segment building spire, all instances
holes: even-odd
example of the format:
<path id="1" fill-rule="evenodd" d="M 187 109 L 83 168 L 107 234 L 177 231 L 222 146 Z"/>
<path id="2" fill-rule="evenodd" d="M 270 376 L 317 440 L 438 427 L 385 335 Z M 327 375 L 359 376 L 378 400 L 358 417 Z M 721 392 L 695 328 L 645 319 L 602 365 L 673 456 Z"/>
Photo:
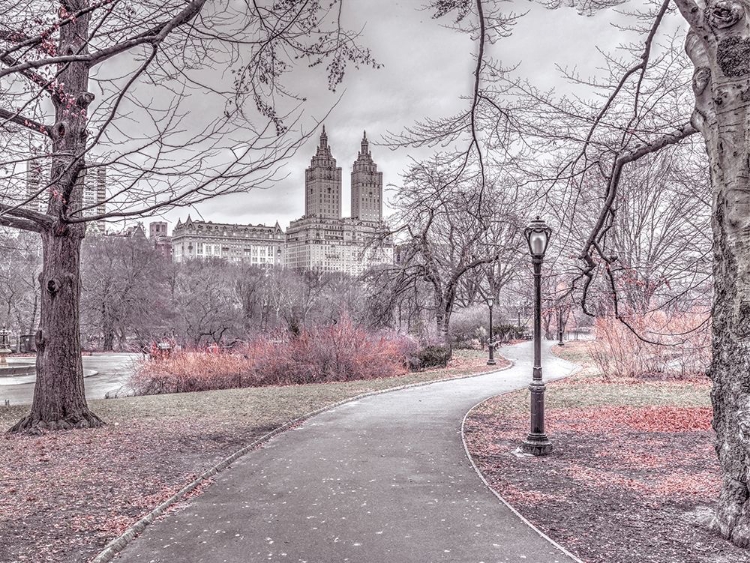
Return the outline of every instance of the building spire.
<path id="1" fill-rule="evenodd" d="M 369 154 L 369 146 L 368 141 L 366 135 L 366 131 L 364 131 L 363 136 L 363 138 L 361 142 L 361 153 L 359 154 L 365 155 Z"/>
<path id="2" fill-rule="evenodd" d="M 327 136 L 325 128 L 325 125 L 323 125 L 322 130 L 320 137 L 320 146 L 323 148 L 327 147 Z"/>

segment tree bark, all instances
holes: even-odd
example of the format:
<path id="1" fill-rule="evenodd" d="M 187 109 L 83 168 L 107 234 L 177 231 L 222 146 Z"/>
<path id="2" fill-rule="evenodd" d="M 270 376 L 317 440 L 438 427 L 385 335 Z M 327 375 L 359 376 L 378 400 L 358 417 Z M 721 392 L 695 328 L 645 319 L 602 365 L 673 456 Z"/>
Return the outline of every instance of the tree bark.
<path id="1" fill-rule="evenodd" d="M 80 276 L 80 246 L 86 230 L 83 223 L 68 223 L 67 218 L 82 208 L 85 160 L 87 137 L 87 109 L 94 96 L 88 92 L 89 67 L 83 62 L 71 62 L 61 68 L 58 78 L 59 86 L 52 97 L 56 122 L 52 129 L 53 135 L 50 195 L 47 213 L 55 221 L 41 230 L 43 253 L 41 284 L 40 324 L 36 336 L 37 357 L 36 362 L 37 375 L 31 412 L 11 428 L 11 432 L 49 430 L 100 426 L 104 423 L 89 410 L 85 399 L 79 324 Z M 82 13 L 69 24 L 61 27 L 58 50 L 62 55 L 85 55 L 88 51 L 89 13 Z M 89 6 L 89 0 L 62 0 L 61 9 L 71 13 L 83 10 Z"/>
<path id="2" fill-rule="evenodd" d="M 31 412 L 14 426 L 10 431 L 70 429 L 101 426 L 103 422 L 89 410 L 85 399 L 80 337 L 79 317 L 80 281 L 79 270 L 82 227 L 68 227 L 59 232 L 51 231 L 42 233 L 43 253 L 43 266 L 40 327 L 36 334 L 37 357 L 36 362 L 37 375 Z"/>
<path id="3" fill-rule="evenodd" d="M 723 484 L 712 525 L 726 538 L 741 547 L 750 547 L 750 492 L 747 487 L 750 471 L 750 161 L 750 128 L 748 106 L 750 99 L 750 58 L 747 53 L 750 46 L 750 3 L 730 0 L 710 3 L 704 12 L 684 0 L 676 3 L 691 26 L 685 48 L 694 64 L 693 88 L 697 101 L 692 123 L 703 134 L 709 158 L 713 195 L 714 284 L 712 360 L 709 375 L 712 381 L 713 426 L 716 432 L 716 450 L 722 470 Z"/>

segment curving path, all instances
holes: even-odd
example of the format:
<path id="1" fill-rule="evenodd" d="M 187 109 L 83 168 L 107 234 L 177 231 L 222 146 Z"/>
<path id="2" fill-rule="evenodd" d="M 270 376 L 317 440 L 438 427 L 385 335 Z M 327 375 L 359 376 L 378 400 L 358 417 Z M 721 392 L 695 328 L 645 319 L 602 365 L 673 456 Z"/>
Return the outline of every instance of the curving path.
<path id="1" fill-rule="evenodd" d="M 462 418 L 471 407 L 488 397 L 528 385 L 531 377 L 531 343 L 527 343 L 500 351 L 517 362 L 511 369 L 482 376 L 419 387 L 364 398 L 316 416 L 297 429 L 280 434 L 259 450 L 248 454 L 216 477 L 216 482 L 182 511 L 153 524 L 121 553 L 118 562 L 244 563 L 261 561 L 325 563 L 344 562 L 363 563 L 492 562 L 559 563 L 575 561 L 533 530 L 495 497 L 478 476 L 466 456 L 461 435 Z M 575 366 L 550 355 L 548 343 L 542 350 L 545 381 L 567 376 Z"/>
<path id="2" fill-rule="evenodd" d="M 141 354 L 125 353 L 113 353 L 97 353 L 83 357 L 85 393 L 87 399 L 103 399 L 108 394 L 112 395 L 119 394 L 123 396 L 128 393 L 127 382 L 133 372 L 136 361 L 141 358 Z M 33 399 L 35 376 L 22 376 L 18 377 L 0 377 L 0 406 L 7 400 L 11 405 L 24 404 L 31 404 Z M 31 357 L 24 358 L 12 358 L 8 360 L 10 365 L 34 365 L 35 359 Z"/>

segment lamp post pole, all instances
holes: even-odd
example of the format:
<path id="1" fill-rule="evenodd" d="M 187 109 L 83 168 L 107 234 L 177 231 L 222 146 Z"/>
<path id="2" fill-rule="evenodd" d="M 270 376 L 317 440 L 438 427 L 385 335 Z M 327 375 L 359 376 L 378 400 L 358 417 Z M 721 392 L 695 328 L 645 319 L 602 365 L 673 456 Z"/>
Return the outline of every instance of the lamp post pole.
<path id="1" fill-rule="evenodd" d="M 532 382 L 529 387 L 531 394 L 531 430 L 522 446 L 522 451 L 538 456 L 548 455 L 552 450 L 552 445 L 545 432 L 544 417 L 544 396 L 546 388 L 542 378 L 541 355 L 541 278 L 542 264 L 551 231 L 538 216 L 525 231 L 532 258 L 534 281 L 534 320 L 533 325 L 534 363 L 532 377 Z"/>
<path id="2" fill-rule="evenodd" d="M 489 344 L 488 342 L 489 357 L 486 365 L 496 365 L 496 362 L 494 358 L 494 352 L 493 329 L 493 311 L 494 297 L 488 298 L 489 312 Z"/>
<path id="3" fill-rule="evenodd" d="M 563 338 L 564 336 L 563 321 L 563 312 L 562 308 L 558 308 L 558 335 L 559 339 L 558 346 L 564 346 L 564 342 Z"/>

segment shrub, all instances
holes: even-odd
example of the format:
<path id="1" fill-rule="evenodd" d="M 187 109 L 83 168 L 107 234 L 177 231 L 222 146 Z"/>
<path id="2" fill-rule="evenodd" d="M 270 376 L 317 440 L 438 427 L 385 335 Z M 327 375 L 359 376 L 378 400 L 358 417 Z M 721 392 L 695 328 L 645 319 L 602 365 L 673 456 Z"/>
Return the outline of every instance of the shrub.
<path id="1" fill-rule="evenodd" d="M 420 368 L 441 367 L 446 367 L 451 356 L 451 352 L 447 347 L 441 346 L 428 346 L 419 351 L 418 356 Z"/>
<path id="2" fill-rule="evenodd" d="M 508 342 L 512 340 L 519 340 L 523 338 L 525 332 L 523 328 L 513 324 L 501 324 L 493 326 L 493 338 L 498 341 L 504 342 Z"/>
<path id="3" fill-rule="evenodd" d="M 476 341 L 478 340 L 481 348 L 486 345 L 488 338 L 488 310 L 486 306 L 474 306 L 457 311 L 453 316 L 451 320 L 451 338 L 454 347 L 460 349 L 471 349 L 476 347 Z"/>
<path id="4" fill-rule="evenodd" d="M 643 341 L 621 322 L 612 317 L 602 317 L 595 319 L 596 340 L 589 345 L 589 351 L 595 363 L 605 377 L 676 377 L 681 378 L 705 374 L 709 363 L 711 350 L 710 327 L 705 315 L 693 312 L 670 316 L 661 311 L 643 315 L 633 316 L 627 319 L 639 335 L 658 344 Z"/>
<path id="5" fill-rule="evenodd" d="M 139 395 L 259 386 L 317 383 L 388 377 L 405 373 L 409 357 L 416 353 L 417 343 L 412 338 L 392 333 L 370 333 L 345 318 L 335 325 L 300 330 L 299 335 L 284 333 L 260 336 L 243 345 L 235 346 L 230 353 L 210 353 L 200 350 L 175 350 L 169 358 L 140 362 L 130 382 L 131 388 Z"/>

